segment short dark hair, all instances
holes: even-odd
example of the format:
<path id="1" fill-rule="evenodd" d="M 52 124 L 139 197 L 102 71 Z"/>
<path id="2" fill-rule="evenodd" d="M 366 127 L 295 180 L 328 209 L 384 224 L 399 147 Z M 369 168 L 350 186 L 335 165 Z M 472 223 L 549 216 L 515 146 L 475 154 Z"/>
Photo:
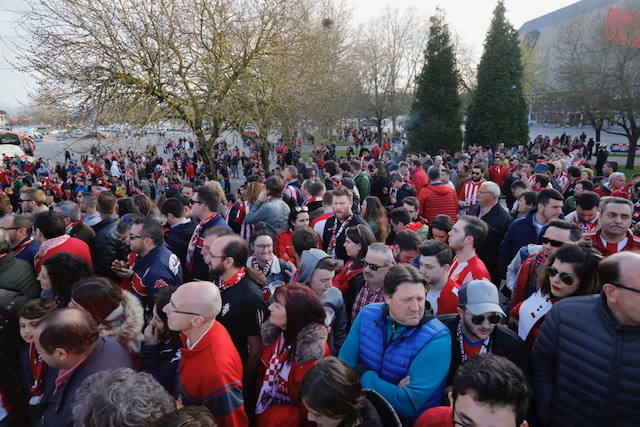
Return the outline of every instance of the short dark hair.
<path id="1" fill-rule="evenodd" d="M 61 236 L 65 234 L 65 225 L 64 218 L 60 213 L 53 211 L 46 211 L 35 214 L 33 218 L 33 228 L 41 231 L 45 239 L 49 239 Z"/>
<path id="2" fill-rule="evenodd" d="M 309 227 L 300 227 L 293 232 L 292 239 L 292 243 L 295 252 L 300 255 L 306 250 L 318 247 L 318 234 L 314 230 Z"/>
<path id="3" fill-rule="evenodd" d="M 520 425 L 524 421 L 528 408 L 531 395 L 531 391 L 523 373 L 514 363 L 504 357 L 491 354 L 479 354 L 464 361 L 458 369 L 454 378 L 452 394 L 454 407 L 458 396 L 470 394 L 475 401 L 499 407 L 511 407 L 516 415 L 516 425 Z"/>
<path id="4" fill-rule="evenodd" d="M 477 217 L 468 215 L 464 215 L 457 220 L 465 222 L 464 230 L 465 236 L 469 236 L 473 237 L 474 241 L 474 248 L 478 248 L 485 240 L 488 234 L 489 230 L 488 225 L 483 221 Z"/>
<path id="5" fill-rule="evenodd" d="M 537 203 L 546 206 L 548 205 L 550 200 L 564 201 L 562 194 L 558 191 L 554 189 L 544 189 L 538 193 L 538 199 Z"/>
<path id="6" fill-rule="evenodd" d="M 451 264 L 453 258 L 453 254 L 451 249 L 446 243 L 434 240 L 426 240 L 419 248 L 420 255 L 426 257 L 431 256 L 435 257 L 439 265 L 442 266 L 447 264 Z"/>
<path id="7" fill-rule="evenodd" d="M 576 242 L 569 242 L 560 247 L 557 252 L 548 259 L 544 267 L 551 266 L 556 259 L 563 263 L 568 263 L 574 265 L 575 274 L 579 281 L 579 287 L 572 296 L 577 296 L 595 294 L 600 290 L 596 280 L 597 267 L 601 259 L 599 252 L 593 248 L 591 242 L 587 240 L 581 240 Z M 551 295 L 551 288 L 549 276 L 546 267 L 539 272 L 538 281 L 538 286 L 541 292 L 546 295 Z"/>
<path id="8" fill-rule="evenodd" d="M 164 238 L 164 230 L 162 226 L 155 218 L 151 217 L 142 217 L 134 220 L 134 225 L 142 225 L 141 236 L 146 238 L 150 238 L 157 247 L 163 242 Z"/>
<path id="9" fill-rule="evenodd" d="M 448 215 L 444 214 L 438 214 L 431 223 L 429 228 L 429 232 L 428 234 L 429 238 L 433 238 L 432 229 L 435 229 L 447 232 L 451 231 L 453 225 L 453 221 Z"/>
<path id="10" fill-rule="evenodd" d="M 396 234 L 394 241 L 394 244 L 398 246 L 401 251 L 409 251 L 413 250 L 418 251 L 420 244 L 420 239 L 418 235 L 415 231 L 411 230 L 405 229 Z"/>
<path id="11" fill-rule="evenodd" d="M 28 236 L 32 234 L 33 220 L 26 215 L 22 214 L 16 214 L 10 216 L 13 220 L 13 227 L 25 228 Z"/>
<path id="12" fill-rule="evenodd" d="M 104 191 L 99 194 L 97 201 L 97 210 L 100 214 L 109 215 L 115 213 L 117 204 L 117 200 L 116 196 L 112 193 L 107 191 Z"/>
<path id="13" fill-rule="evenodd" d="M 605 164 L 612 168 L 614 172 L 617 172 L 619 167 L 618 162 L 614 161 L 607 161 Z"/>
<path id="14" fill-rule="evenodd" d="M 282 197 L 282 192 L 285 186 L 283 180 L 279 176 L 275 175 L 266 179 L 264 185 L 265 183 L 266 190 L 269 196 L 276 198 Z"/>
<path id="15" fill-rule="evenodd" d="M 85 312 L 79 309 L 67 308 L 63 308 L 43 316 L 39 326 L 42 328 L 38 339 L 41 347 L 48 354 L 53 353 L 56 348 L 61 348 L 68 352 L 77 353 L 83 353 L 87 350 L 98 340 L 99 334 L 96 322 Z M 78 319 L 65 319 L 71 311 L 78 313 Z"/>
<path id="16" fill-rule="evenodd" d="M 384 278 L 383 291 L 388 295 L 392 295 L 400 284 L 406 282 L 422 283 L 426 290 L 427 283 L 423 274 L 415 267 L 409 264 L 398 264 L 391 267 L 391 268 Z"/>
<path id="17" fill-rule="evenodd" d="M 576 205 L 581 207 L 582 209 L 589 210 L 593 209 L 599 206 L 600 200 L 600 196 L 596 193 L 592 191 L 585 191 L 579 195 L 575 197 Z"/>
<path id="18" fill-rule="evenodd" d="M 427 174 L 430 181 L 439 181 L 440 179 L 440 169 L 436 167 L 431 167 L 430 169 L 429 167 Z"/>
<path id="19" fill-rule="evenodd" d="M 387 214 L 389 221 L 398 224 L 402 224 L 406 225 L 411 223 L 411 218 L 409 213 L 406 208 L 402 207 L 398 207 L 393 209 Z"/>
<path id="20" fill-rule="evenodd" d="M 582 233 L 580 227 L 574 222 L 561 219 L 552 219 L 549 223 L 545 225 L 543 230 L 540 234 L 541 237 L 547 229 L 551 227 L 554 227 L 570 231 L 569 239 L 574 242 L 580 240 Z"/>
<path id="21" fill-rule="evenodd" d="M 523 193 L 522 193 L 521 197 L 524 197 L 525 201 L 526 204 L 531 205 L 536 205 L 538 196 L 538 193 L 534 191 L 527 191 Z"/>
<path id="22" fill-rule="evenodd" d="M 579 167 L 575 166 L 571 165 L 573 166 L 569 166 L 567 170 L 568 175 L 574 178 L 580 177 L 581 175 L 581 171 Z"/>
<path id="23" fill-rule="evenodd" d="M 529 188 L 526 182 L 522 180 L 516 180 L 511 184 L 510 189 L 512 192 L 517 189 L 521 189 L 526 190 Z"/>
<path id="24" fill-rule="evenodd" d="M 538 173 L 537 172 L 534 176 L 534 181 L 539 184 L 540 184 L 541 187 L 544 188 L 548 185 L 550 181 L 548 176 Z"/>
<path id="25" fill-rule="evenodd" d="M 236 267 L 241 268 L 245 266 L 249 257 L 250 251 L 249 247 L 245 239 L 244 239 L 238 235 L 232 233 L 227 236 L 232 236 L 230 241 L 221 249 L 221 255 L 223 256 L 232 258 L 234 262 L 233 265 Z"/>
<path id="26" fill-rule="evenodd" d="M 311 183 L 308 190 L 311 196 L 318 197 L 319 197 L 326 188 L 324 184 L 318 181 Z"/>
<path id="27" fill-rule="evenodd" d="M 160 210 L 163 215 L 171 214 L 177 218 L 182 218 L 185 216 L 184 209 L 184 204 L 179 198 L 175 197 L 176 198 L 170 198 L 165 201 L 162 205 Z"/>
<path id="28" fill-rule="evenodd" d="M 413 196 L 409 196 L 402 199 L 401 203 L 409 205 L 415 208 L 417 213 L 419 210 L 420 206 L 419 202 L 417 198 Z"/>
<path id="29" fill-rule="evenodd" d="M 218 193 L 211 187 L 205 185 L 201 185 L 194 190 L 198 195 L 198 202 L 204 203 L 211 212 L 217 212 L 219 208 L 220 200 Z"/>
<path id="30" fill-rule="evenodd" d="M 583 188 L 583 190 L 588 191 L 592 191 L 594 187 L 594 183 L 590 180 L 586 179 L 581 179 L 583 180 L 579 180 L 576 184 L 581 184 Z"/>
<path id="31" fill-rule="evenodd" d="M 360 161 L 356 160 L 351 160 L 350 164 L 352 168 L 352 169 L 357 170 L 362 170 L 362 165 Z"/>
<path id="32" fill-rule="evenodd" d="M 326 257 L 326 258 L 321 259 L 317 264 L 314 270 L 320 270 L 336 271 L 338 268 L 338 261 L 330 257 Z"/>

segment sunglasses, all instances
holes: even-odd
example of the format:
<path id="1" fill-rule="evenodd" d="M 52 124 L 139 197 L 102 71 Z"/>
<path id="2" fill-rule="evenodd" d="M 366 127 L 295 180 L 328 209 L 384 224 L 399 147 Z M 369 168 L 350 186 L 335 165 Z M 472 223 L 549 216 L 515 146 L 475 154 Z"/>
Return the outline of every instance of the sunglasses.
<path id="1" fill-rule="evenodd" d="M 484 323 L 485 319 L 489 321 L 489 323 L 495 325 L 501 322 L 501 316 L 498 314 L 492 314 L 487 316 L 483 315 L 475 315 L 471 317 L 471 319 L 472 323 L 476 325 L 480 325 Z"/>
<path id="2" fill-rule="evenodd" d="M 548 238 L 543 236 L 542 238 L 541 236 L 541 243 L 544 244 L 550 244 L 552 247 L 559 248 L 564 245 L 564 242 Z"/>
<path id="3" fill-rule="evenodd" d="M 574 279 L 570 274 L 562 272 L 558 272 L 558 270 L 552 266 L 548 266 L 550 267 L 547 267 L 547 271 L 549 278 L 554 277 L 559 274 L 560 280 L 564 283 L 568 285 L 571 285 L 574 281 Z"/>
<path id="4" fill-rule="evenodd" d="M 372 271 L 377 271 L 381 268 L 387 267 L 385 266 L 387 265 L 382 265 L 382 266 L 374 264 L 369 263 L 365 261 L 364 262 L 364 266 L 368 268 Z"/>
<path id="5" fill-rule="evenodd" d="M 294 209 L 296 213 L 303 212 L 308 212 L 308 207 L 306 206 L 301 206 L 303 207 L 297 206 Z"/>

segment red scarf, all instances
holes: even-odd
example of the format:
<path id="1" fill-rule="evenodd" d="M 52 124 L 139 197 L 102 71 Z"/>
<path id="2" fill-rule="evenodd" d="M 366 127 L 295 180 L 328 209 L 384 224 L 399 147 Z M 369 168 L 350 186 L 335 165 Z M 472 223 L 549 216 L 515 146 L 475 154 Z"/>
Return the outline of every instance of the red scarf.
<path id="1" fill-rule="evenodd" d="M 254 256 L 251 261 L 252 267 L 254 269 L 264 276 L 266 278 L 270 272 L 273 262 L 273 257 L 270 258 L 263 267 L 260 267 L 260 266 L 256 257 Z"/>
<path id="2" fill-rule="evenodd" d="M 41 402 L 43 394 L 42 383 L 47 366 L 38 353 L 33 342 L 29 346 L 29 355 L 28 353 L 30 370 L 34 381 L 29 390 L 32 395 L 29 401 L 29 405 L 37 405 Z"/>
<path id="3" fill-rule="evenodd" d="M 243 267 L 228 280 L 223 282 L 224 281 L 220 280 L 220 284 L 218 286 L 220 291 L 223 291 L 228 288 L 236 284 L 245 277 L 246 271 L 244 267 Z"/>
<path id="4" fill-rule="evenodd" d="M 282 382 L 288 381 L 288 372 L 280 373 L 287 360 L 291 349 L 291 345 L 284 346 L 284 334 L 280 333 L 268 366 L 265 372 L 263 381 L 257 401 L 256 410 L 257 415 L 263 413 L 270 405 L 278 393 L 278 385 Z M 283 375 L 287 378 L 282 378 Z"/>
<path id="5" fill-rule="evenodd" d="M 191 238 L 188 246 L 188 250 L 186 258 L 186 264 L 188 271 L 193 271 L 194 263 L 194 256 L 196 248 L 202 248 L 204 244 L 204 239 L 200 235 L 202 231 L 203 226 L 216 217 L 220 214 L 217 212 L 199 222 L 195 229 Z"/>
<path id="6" fill-rule="evenodd" d="M 343 221 L 338 230 L 337 229 L 338 219 L 336 215 L 335 220 L 332 230 L 332 234 L 331 237 L 330 242 L 327 249 L 327 254 L 336 259 L 335 253 L 336 243 L 337 239 L 345 230 L 349 223 L 352 219 L 353 215 L 351 215 Z"/>
<path id="7" fill-rule="evenodd" d="M 349 260 L 344 266 L 340 272 L 336 274 L 332 282 L 333 286 L 341 290 L 344 295 L 348 290 L 349 281 L 358 274 L 364 270 L 361 268 L 353 268 L 353 260 Z"/>

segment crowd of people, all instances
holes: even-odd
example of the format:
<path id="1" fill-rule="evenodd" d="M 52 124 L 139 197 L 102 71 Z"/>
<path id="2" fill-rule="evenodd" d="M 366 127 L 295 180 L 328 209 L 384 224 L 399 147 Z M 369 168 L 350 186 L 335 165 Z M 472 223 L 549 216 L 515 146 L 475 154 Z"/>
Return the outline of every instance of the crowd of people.
<path id="1" fill-rule="evenodd" d="M 83 153 L 78 160 L 68 151 L 59 163 L 4 158 L 0 184 L 0 426 L 409 426 L 638 425 L 640 390 L 640 225 L 640 174 L 627 177 L 603 150 L 581 138 L 540 136 L 517 147 L 471 145 L 459 152 L 401 153 L 366 129 L 342 132 L 355 144 L 340 158 L 334 144 L 317 146 L 306 156 L 300 141 L 274 146 L 276 165 L 265 171 L 259 150 L 216 144 L 216 171 L 205 165 L 198 146 L 186 138 L 168 139 L 161 155 L 153 144 L 141 151 Z"/>

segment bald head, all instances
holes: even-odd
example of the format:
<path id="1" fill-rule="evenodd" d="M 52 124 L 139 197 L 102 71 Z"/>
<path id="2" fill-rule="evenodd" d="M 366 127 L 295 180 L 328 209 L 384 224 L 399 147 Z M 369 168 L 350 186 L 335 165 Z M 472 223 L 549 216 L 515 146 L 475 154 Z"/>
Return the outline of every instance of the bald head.
<path id="1" fill-rule="evenodd" d="M 43 318 L 38 328 L 38 339 L 41 349 L 50 354 L 59 348 L 64 350 L 69 353 L 82 354 L 91 348 L 98 339 L 98 330 L 95 321 L 83 310 L 72 308 L 64 308 L 51 313 Z"/>
<path id="2" fill-rule="evenodd" d="M 197 313 L 209 320 L 215 319 L 220 312 L 222 307 L 220 291 L 214 283 L 206 281 L 200 281 L 196 282 L 189 282 L 179 286 L 172 296 L 172 299 L 178 310 Z"/>
<path id="3" fill-rule="evenodd" d="M 611 255 L 601 262 L 598 267 L 598 276 L 602 289 L 606 296 L 607 304 L 613 315 L 620 324 L 627 326 L 640 326 L 640 253 L 625 251 Z"/>

